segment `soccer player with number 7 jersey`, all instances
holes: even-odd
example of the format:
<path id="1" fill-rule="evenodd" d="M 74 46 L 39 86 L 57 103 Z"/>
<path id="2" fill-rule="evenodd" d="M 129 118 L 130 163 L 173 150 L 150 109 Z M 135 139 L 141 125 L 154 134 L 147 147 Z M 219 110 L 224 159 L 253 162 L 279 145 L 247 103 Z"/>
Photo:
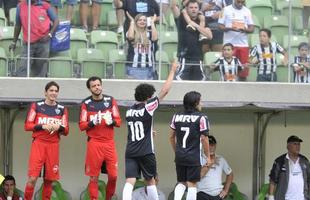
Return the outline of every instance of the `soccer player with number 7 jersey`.
<path id="1" fill-rule="evenodd" d="M 207 167 L 212 165 L 210 157 L 208 136 L 209 132 L 209 125 L 208 118 L 201 111 L 202 108 L 201 103 L 201 93 L 194 91 L 190 92 L 186 93 L 183 99 L 183 103 L 184 111 L 177 113 L 173 116 L 172 121 L 170 126 L 172 130 L 171 132 L 170 139 L 171 144 L 175 153 L 175 159 L 177 179 L 178 183 L 175 188 L 174 193 L 174 200 L 181 200 L 187 185 L 188 189 L 186 200 L 196 200 L 196 195 L 197 191 L 196 184 L 200 179 L 201 165 L 202 164 L 201 157 L 201 147 L 203 147 L 204 152 L 207 157 Z"/>
<path id="2" fill-rule="evenodd" d="M 137 102 L 126 111 L 126 118 L 128 129 L 128 134 L 125 158 L 126 178 L 126 182 L 123 191 L 123 200 L 131 200 L 133 188 L 137 178 L 139 178 L 141 171 L 147 183 L 147 192 L 149 200 L 158 200 L 158 195 L 156 187 L 155 177 L 157 174 L 156 163 L 153 140 L 153 118 L 154 112 L 158 107 L 159 103 L 168 93 L 171 87 L 172 83 L 178 64 L 173 62 L 167 79 L 158 95 L 158 96 L 153 97 L 155 90 L 154 86 L 149 84 L 143 83 L 137 86 L 135 90 L 135 99 Z"/>

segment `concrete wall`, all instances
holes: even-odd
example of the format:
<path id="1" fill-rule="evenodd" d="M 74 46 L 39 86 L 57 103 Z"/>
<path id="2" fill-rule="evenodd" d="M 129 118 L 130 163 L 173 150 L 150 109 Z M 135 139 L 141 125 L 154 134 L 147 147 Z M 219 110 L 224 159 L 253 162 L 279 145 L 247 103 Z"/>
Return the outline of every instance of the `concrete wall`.
<path id="1" fill-rule="evenodd" d="M 229 110 L 217 110 L 214 109 L 206 111 L 211 123 L 211 134 L 215 135 L 218 141 L 218 147 L 217 152 L 225 157 L 233 169 L 235 177 L 234 182 L 236 182 L 240 190 L 252 199 L 253 147 L 253 131 L 254 115 L 252 111 Z M 69 111 L 70 117 L 70 136 L 62 138 L 60 148 L 60 158 L 61 182 L 64 188 L 71 193 L 75 200 L 79 199 L 79 195 L 86 186 L 88 182 L 88 178 L 84 175 L 84 163 L 86 136 L 79 131 L 77 123 L 78 117 L 78 107 L 71 107 Z M 282 113 L 272 119 L 267 129 L 266 166 L 266 179 L 273 161 L 275 157 L 286 151 L 286 138 L 293 133 L 304 139 L 301 152 L 310 157 L 310 142 L 308 123 L 310 111 L 288 111 L 286 114 L 286 128 L 285 125 L 285 115 Z M 177 109 L 173 107 L 162 107 L 155 115 L 154 128 L 159 132 L 155 139 L 159 176 L 160 180 L 159 187 L 167 196 L 172 189 L 176 181 L 175 169 L 173 160 L 174 156 L 168 140 L 169 123 L 173 114 Z M 13 173 L 17 179 L 17 186 L 23 190 L 27 177 L 27 164 L 29 155 L 31 140 L 31 133 L 23 131 L 23 123 L 26 115 L 25 111 L 19 114 L 14 125 L 13 136 L 14 140 L 13 145 Z M 124 156 L 126 140 L 126 128 L 124 122 L 121 128 L 116 129 L 115 139 L 119 156 L 119 177 L 117 185 L 117 195 L 121 198 L 121 193 L 124 182 Z M 121 111 L 124 117 L 124 107 Z M 100 179 L 106 179 L 102 174 Z M 37 187 L 42 183 L 39 180 Z"/>

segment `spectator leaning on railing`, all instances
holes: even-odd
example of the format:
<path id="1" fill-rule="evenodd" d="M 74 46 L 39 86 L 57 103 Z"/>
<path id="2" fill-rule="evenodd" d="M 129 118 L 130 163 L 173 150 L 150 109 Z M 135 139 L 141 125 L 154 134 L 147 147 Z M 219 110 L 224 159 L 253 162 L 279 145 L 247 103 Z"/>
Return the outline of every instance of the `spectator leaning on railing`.
<path id="1" fill-rule="evenodd" d="M 277 81 L 277 76 L 276 72 L 277 68 L 276 53 L 280 53 L 284 55 L 283 64 L 287 65 L 288 55 L 284 48 L 281 47 L 278 43 L 270 41 L 271 35 L 271 31 L 268 29 L 261 29 L 259 32 L 259 39 L 260 43 L 256 45 L 251 49 L 250 56 L 250 62 L 254 64 L 258 64 L 257 75 L 257 79 L 255 80 L 260 82 L 271 81 Z"/>
<path id="2" fill-rule="evenodd" d="M 218 21 L 219 23 L 219 28 L 224 31 L 224 35 L 223 42 L 226 43 L 230 43 L 234 45 L 234 55 L 239 59 L 242 64 L 246 64 L 248 61 L 249 50 L 248 39 L 247 34 L 254 32 L 254 25 L 251 12 L 245 5 L 245 0 L 234 0 L 233 4 L 224 8 L 223 12 Z M 249 68 L 245 68 L 244 70 L 239 73 L 239 81 L 245 81 L 249 73 Z"/>

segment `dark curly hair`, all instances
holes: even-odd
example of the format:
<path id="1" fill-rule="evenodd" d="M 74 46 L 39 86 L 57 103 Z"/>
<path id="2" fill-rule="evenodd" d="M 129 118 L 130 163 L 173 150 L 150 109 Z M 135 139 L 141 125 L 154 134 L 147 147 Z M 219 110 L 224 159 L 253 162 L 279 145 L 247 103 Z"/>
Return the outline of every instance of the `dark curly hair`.
<path id="1" fill-rule="evenodd" d="M 153 85 L 145 83 L 141 83 L 143 84 L 139 84 L 135 89 L 135 92 L 134 97 L 135 95 L 135 100 L 141 102 L 145 101 L 150 98 L 152 97 L 156 90 L 155 89 Z"/>
<path id="2" fill-rule="evenodd" d="M 184 110 L 188 112 L 195 111 L 198 109 L 196 108 L 199 103 L 201 99 L 201 94 L 199 92 L 193 91 L 191 91 L 187 93 L 184 96 L 183 100 L 183 104 Z"/>

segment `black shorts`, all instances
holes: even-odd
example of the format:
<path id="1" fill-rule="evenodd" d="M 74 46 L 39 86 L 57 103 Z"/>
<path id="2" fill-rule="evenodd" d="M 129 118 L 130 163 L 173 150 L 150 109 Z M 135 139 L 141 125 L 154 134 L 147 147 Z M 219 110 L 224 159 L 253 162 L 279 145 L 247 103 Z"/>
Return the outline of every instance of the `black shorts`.
<path id="1" fill-rule="evenodd" d="M 195 61 L 190 60 L 183 58 L 179 58 L 180 65 L 181 65 L 179 70 L 176 75 L 176 79 L 179 80 L 204 80 L 206 79 L 203 68 L 202 62 L 201 60 Z"/>
<path id="2" fill-rule="evenodd" d="M 144 156 L 138 157 L 126 157 L 125 160 L 125 169 L 126 178 L 141 178 L 141 171 L 143 175 L 143 177 L 147 180 L 149 180 L 153 178 L 157 175 L 156 164 L 156 159 L 154 154 L 149 154 Z"/>
<path id="3" fill-rule="evenodd" d="M 192 182 L 196 182 L 200 181 L 200 178 L 201 166 L 184 166 L 176 164 L 177 181 L 180 182 L 188 182 L 186 181 Z"/>
<path id="4" fill-rule="evenodd" d="M 222 199 L 219 195 L 215 196 L 212 196 L 203 192 L 198 192 L 197 195 L 197 200 L 222 200 Z"/>

